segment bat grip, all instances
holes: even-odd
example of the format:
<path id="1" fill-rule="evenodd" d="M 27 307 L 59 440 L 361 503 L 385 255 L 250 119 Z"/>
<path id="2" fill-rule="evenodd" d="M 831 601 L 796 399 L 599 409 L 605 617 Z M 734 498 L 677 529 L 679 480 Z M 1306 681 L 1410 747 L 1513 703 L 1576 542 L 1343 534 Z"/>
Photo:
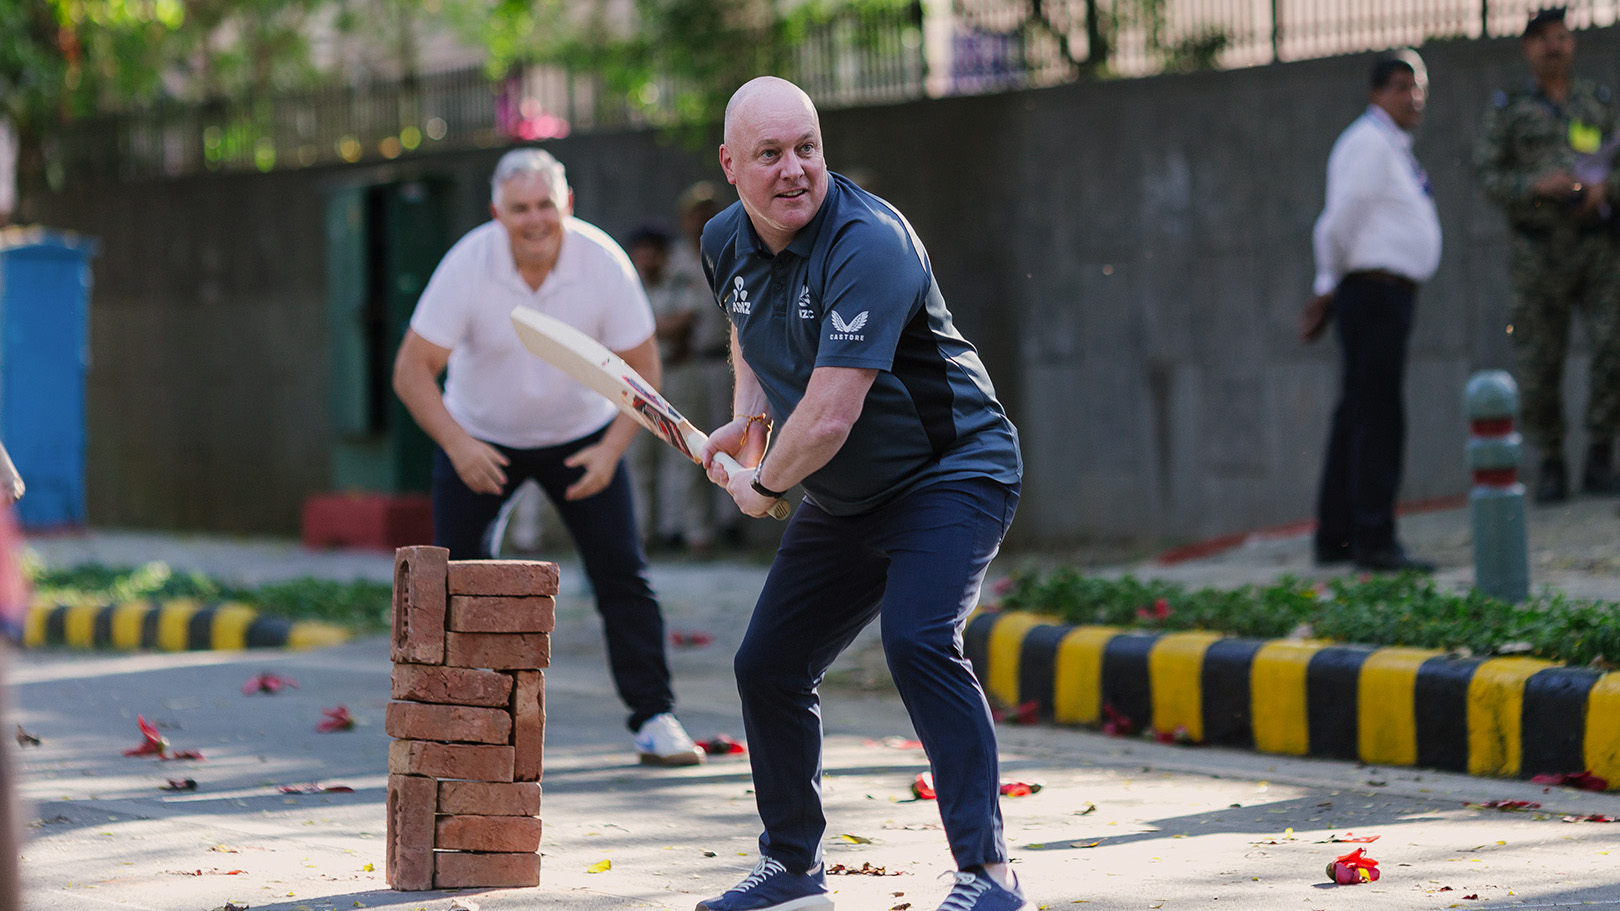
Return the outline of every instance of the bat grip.
<path id="1" fill-rule="evenodd" d="M 716 452 L 715 458 L 726 470 L 728 475 L 748 471 L 739 464 L 735 459 L 725 452 Z M 780 521 L 788 517 L 790 510 L 789 504 L 784 500 L 777 500 L 768 512 L 769 516 Z"/>

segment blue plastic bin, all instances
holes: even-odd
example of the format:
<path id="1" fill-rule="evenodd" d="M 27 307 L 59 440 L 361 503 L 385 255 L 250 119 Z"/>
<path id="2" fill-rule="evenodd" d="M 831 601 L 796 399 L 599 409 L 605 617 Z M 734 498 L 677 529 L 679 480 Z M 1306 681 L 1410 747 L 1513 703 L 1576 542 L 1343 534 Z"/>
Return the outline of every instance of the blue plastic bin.
<path id="1" fill-rule="evenodd" d="M 87 311 L 91 280 L 90 260 L 98 246 L 93 239 L 38 229 L 10 229 L 0 233 L 0 436 L 27 488 L 16 515 L 25 529 L 83 525 L 85 520 L 85 380 L 89 357 Z"/>

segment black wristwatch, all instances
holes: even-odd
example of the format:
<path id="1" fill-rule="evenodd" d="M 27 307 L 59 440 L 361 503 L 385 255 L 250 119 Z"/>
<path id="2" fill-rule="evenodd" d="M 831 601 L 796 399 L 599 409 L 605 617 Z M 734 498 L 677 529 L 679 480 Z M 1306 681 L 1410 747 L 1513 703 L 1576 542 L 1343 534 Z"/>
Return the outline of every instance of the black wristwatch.
<path id="1" fill-rule="evenodd" d="M 759 468 L 756 467 L 751 482 L 751 486 L 754 491 L 765 497 L 772 499 L 782 499 L 785 495 L 787 491 L 774 491 L 763 485 L 759 479 Z"/>

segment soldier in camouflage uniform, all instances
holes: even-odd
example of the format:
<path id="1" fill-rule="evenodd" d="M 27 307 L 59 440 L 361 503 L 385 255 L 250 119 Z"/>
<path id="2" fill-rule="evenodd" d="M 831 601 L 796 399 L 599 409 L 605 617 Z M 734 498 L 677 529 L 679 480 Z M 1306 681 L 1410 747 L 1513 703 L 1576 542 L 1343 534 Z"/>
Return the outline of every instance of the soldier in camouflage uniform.
<path id="1" fill-rule="evenodd" d="M 1503 208 L 1512 230 L 1511 273 L 1514 293 L 1510 330 L 1517 353 L 1525 432 L 1543 455 L 1536 487 L 1536 502 L 1556 502 L 1568 497 L 1563 448 L 1564 426 L 1561 384 L 1572 310 L 1581 309 L 1593 347 L 1586 423 L 1591 442 L 1583 473 L 1583 490 L 1594 493 L 1615 493 L 1620 487 L 1611 459 L 1613 439 L 1620 427 L 1620 213 L 1610 213 L 1620 202 L 1620 178 L 1607 179 L 1615 151 L 1617 119 L 1608 88 L 1571 76 L 1575 38 L 1564 22 L 1564 10 L 1543 10 L 1529 20 L 1521 44 L 1533 78 L 1517 91 L 1497 92 L 1487 110 L 1484 132 L 1475 152 L 1476 171 L 1487 198 Z"/>

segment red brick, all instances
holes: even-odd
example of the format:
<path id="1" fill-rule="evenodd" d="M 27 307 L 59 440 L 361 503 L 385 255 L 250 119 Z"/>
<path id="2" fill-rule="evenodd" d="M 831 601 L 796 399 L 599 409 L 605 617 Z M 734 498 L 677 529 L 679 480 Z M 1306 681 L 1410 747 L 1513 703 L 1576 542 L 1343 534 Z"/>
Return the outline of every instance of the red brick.
<path id="1" fill-rule="evenodd" d="M 478 561 L 453 561 L 448 566 L 449 593 L 488 596 L 555 596 L 558 592 L 558 567 L 553 563 L 535 561 L 482 560 Z"/>
<path id="2" fill-rule="evenodd" d="M 450 741 L 493 744 L 508 744 L 511 738 L 512 718 L 508 711 L 502 709 L 406 702 L 390 702 L 387 707 L 385 717 L 385 732 L 391 737 L 408 740 Z"/>
<path id="3" fill-rule="evenodd" d="M 388 780 L 386 828 L 387 834 L 386 861 L 386 880 L 392 888 L 404 891 L 418 891 L 432 888 L 434 869 L 432 854 L 436 836 L 435 815 L 438 784 L 435 779 L 390 773 Z"/>
<path id="4" fill-rule="evenodd" d="M 398 548 L 395 555 L 391 633 L 391 660 L 398 663 L 436 665 L 444 663 L 444 628 L 448 597 L 448 549 L 428 546 Z"/>
<path id="5" fill-rule="evenodd" d="M 441 781 L 438 785 L 437 809 L 442 814 L 480 816 L 538 816 L 541 804 L 541 786 L 536 782 L 525 781 L 519 782 Z"/>
<path id="6" fill-rule="evenodd" d="M 513 748 L 508 746 L 465 744 L 444 744 L 412 740 L 395 740 L 389 746 L 389 772 L 397 774 L 421 775 L 434 778 L 508 782 L 513 780 Z"/>
<path id="7" fill-rule="evenodd" d="M 427 494 L 367 493 L 345 491 L 313 494 L 305 498 L 302 509 L 301 528 L 304 546 L 311 548 L 337 546 L 370 548 L 388 552 L 400 547 L 431 541 L 433 536 L 431 502 Z"/>
<path id="8" fill-rule="evenodd" d="M 544 675 L 538 671 L 518 671 L 513 674 L 514 682 L 512 702 L 510 711 L 512 719 L 512 744 L 514 748 L 514 780 L 519 781 L 538 781 L 542 778 L 543 765 L 545 713 L 544 694 Z"/>
<path id="9" fill-rule="evenodd" d="M 392 673 L 392 698 L 423 703 L 496 707 L 505 708 L 511 703 L 512 677 L 508 674 L 477 669 L 404 664 L 395 664 Z"/>
<path id="10" fill-rule="evenodd" d="M 440 852 L 435 855 L 435 886 L 440 889 L 459 888 L 510 888 L 533 887 L 539 885 L 540 857 L 539 853 L 513 853 L 487 854 L 452 852 Z"/>
<path id="11" fill-rule="evenodd" d="M 511 597 L 500 596 L 452 595 L 449 601 L 447 629 L 452 631 L 498 633 L 551 632 L 555 626 L 555 599 L 548 596 Z"/>
<path id="12" fill-rule="evenodd" d="M 439 816 L 436 823 L 435 847 L 441 850 L 461 850 L 485 852 L 533 852 L 539 850 L 542 825 L 540 819 L 532 816 Z"/>
<path id="13" fill-rule="evenodd" d="M 523 670 L 543 668 L 549 666 L 550 638 L 548 633 L 472 633 L 450 632 L 445 634 L 445 664 L 454 667 Z"/>

